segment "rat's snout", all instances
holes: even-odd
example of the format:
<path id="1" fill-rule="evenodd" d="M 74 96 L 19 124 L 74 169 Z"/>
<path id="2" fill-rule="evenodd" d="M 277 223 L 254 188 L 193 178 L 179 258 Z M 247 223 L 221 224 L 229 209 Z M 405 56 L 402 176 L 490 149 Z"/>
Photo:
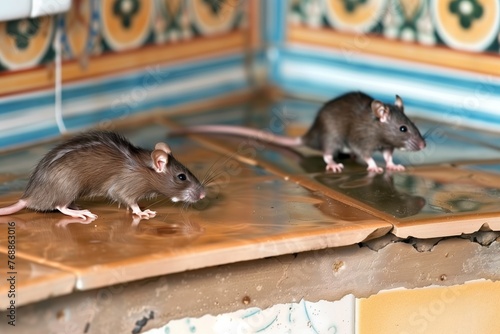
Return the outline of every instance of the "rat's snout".
<path id="1" fill-rule="evenodd" d="M 206 194 L 204 190 L 201 190 L 199 196 L 200 201 L 201 199 L 205 198 Z"/>
<path id="2" fill-rule="evenodd" d="M 404 142 L 404 149 L 406 149 L 410 151 L 418 151 L 423 149 L 427 146 L 426 145 L 425 139 L 421 138 L 413 138 Z"/>

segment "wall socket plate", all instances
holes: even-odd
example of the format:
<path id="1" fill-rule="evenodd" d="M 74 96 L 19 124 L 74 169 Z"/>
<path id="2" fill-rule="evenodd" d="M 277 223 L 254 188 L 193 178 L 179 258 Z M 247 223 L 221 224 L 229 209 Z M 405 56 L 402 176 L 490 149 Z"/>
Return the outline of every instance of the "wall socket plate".
<path id="1" fill-rule="evenodd" d="M 25 18 L 31 18 L 40 16 L 51 15 L 68 11 L 71 5 L 71 0 L 22 0 L 10 1 L 0 0 L 0 21 L 6 21 Z"/>

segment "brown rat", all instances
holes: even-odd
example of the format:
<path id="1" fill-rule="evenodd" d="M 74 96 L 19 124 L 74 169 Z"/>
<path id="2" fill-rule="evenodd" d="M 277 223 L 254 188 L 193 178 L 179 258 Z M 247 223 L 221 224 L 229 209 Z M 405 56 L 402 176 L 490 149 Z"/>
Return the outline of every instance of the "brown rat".
<path id="1" fill-rule="evenodd" d="M 156 213 L 150 210 L 141 211 L 137 203 L 140 199 L 153 197 L 161 193 L 175 202 L 182 201 L 193 203 L 205 197 L 204 188 L 193 174 L 172 156 L 170 148 L 164 143 L 158 143 L 153 151 L 134 146 L 124 137 L 115 133 L 100 131 L 91 131 L 74 137 L 52 149 L 38 164 L 30 177 L 26 190 L 19 201 L 11 206 L 0 209 L 0 215 L 12 214 L 24 208 L 29 208 L 38 211 L 58 210 L 64 214 L 74 217 L 94 219 L 98 217 L 89 211 L 70 208 L 78 198 L 102 196 L 130 207 L 133 213 L 142 218 L 154 217 Z"/>
<path id="2" fill-rule="evenodd" d="M 395 105 L 385 104 L 361 92 L 349 92 L 328 102 L 319 110 L 314 122 L 305 135 L 296 138 L 276 135 L 255 129 L 235 126 L 207 125 L 189 127 L 178 132 L 183 133 L 208 133 L 231 134 L 255 138 L 277 145 L 289 147 L 305 145 L 310 148 L 322 151 L 326 169 L 335 172 L 341 172 L 344 166 L 334 161 L 334 153 L 347 150 L 362 158 L 368 165 L 367 171 L 380 173 L 384 170 L 377 166 L 372 156 L 375 151 L 382 151 L 388 170 L 402 171 L 406 167 L 394 164 L 392 157 L 394 149 L 417 151 L 425 148 L 426 144 L 418 129 L 404 113 L 403 99 L 396 95 Z"/>

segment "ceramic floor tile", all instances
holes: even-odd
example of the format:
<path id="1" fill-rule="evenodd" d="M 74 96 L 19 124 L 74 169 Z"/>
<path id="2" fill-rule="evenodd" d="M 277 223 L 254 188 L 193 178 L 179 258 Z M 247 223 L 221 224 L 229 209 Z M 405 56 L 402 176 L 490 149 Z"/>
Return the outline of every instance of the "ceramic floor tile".
<path id="1" fill-rule="evenodd" d="M 405 173 L 388 173 L 376 175 L 369 175 L 365 173 L 344 173 L 340 174 L 326 173 L 311 175 L 310 180 L 303 179 L 302 184 L 309 188 L 318 190 L 359 207 L 394 224 L 393 233 L 399 237 L 405 238 L 410 236 L 422 238 L 442 237 L 474 232 L 480 229 L 500 230 L 500 209 L 497 204 L 500 193 L 500 175 L 495 175 L 478 172 L 472 172 L 449 167 L 435 166 L 415 168 Z"/>
<path id="2" fill-rule="evenodd" d="M 4 309 L 10 306 L 10 301 L 15 299 L 15 306 L 17 307 L 48 298 L 61 295 L 68 294 L 74 289 L 76 278 L 74 274 L 31 261 L 18 256 L 10 260 L 6 249 L 2 247 L 0 254 L 0 269 L 2 273 L 2 279 L 0 282 L 0 308 Z M 7 221 L 1 217 L 0 222 L 0 230 L 3 236 L 7 235 Z M 13 244 L 16 245 L 23 240 L 18 240 Z M 15 296 L 8 297 L 13 291 Z M 17 228 L 23 228 L 18 225 Z M 9 281 L 12 277 L 13 281 Z"/>
<path id="3" fill-rule="evenodd" d="M 190 208 L 162 201 L 141 203 L 158 212 L 154 219 L 137 221 L 126 210 L 104 202 L 80 202 L 81 207 L 90 209 L 100 217 L 87 225 L 58 213 L 35 213 L 25 210 L 10 217 L 19 227 L 17 232 L 19 256 L 36 262 L 43 263 L 75 273 L 77 277 L 77 289 L 88 289 L 136 279 L 203 267 L 276 255 L 351 244 L 385 234 L 391 229 L 391 225 L 375 217 L 330 198 L 309 191 L 293 183 L 271 176 L 254 178 L 231 179 L 210 188 L 206 199 Z M 0 197 L 0 206 L 5 206 L 18 198 L 19 192 Z M 6 235 L 0 235 L 0 248 L 6 249 Z"/>

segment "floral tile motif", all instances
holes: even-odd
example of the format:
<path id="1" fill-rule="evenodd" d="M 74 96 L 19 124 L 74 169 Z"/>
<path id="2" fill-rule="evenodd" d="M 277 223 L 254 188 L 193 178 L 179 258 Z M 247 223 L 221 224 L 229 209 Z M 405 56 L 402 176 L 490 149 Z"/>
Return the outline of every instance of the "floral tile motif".
<path id="1" fill-rule="evenodd" d="M 341 1 L 329 0 L 297 0 L 290 3 L 288 18 L 291 24 L 304 23 L 312 27 L 326 27 L 341 31 L 363 33 L 378 34 L 390 39 L 396 39 L 404 41 L 413 41 L 426 45 L 442 45 L 450 48 L 478 52 L 499 52 L 498 38 L 500 27 L 499 1 L 493 0 L 416 0 L 345 0 Z"/>
<path id="2" fill-rule="evenodd" d="M 431 1 L 431 8 L 437 32 L 447 46 L 470 51 L 479 51 L 490 50 L 494 46 L 498 52 L 498 39 L 500 19 L 500 4 L 494 0 L 447 0 L 445 1 Z"/>
<path id="3" fill-rule="evenodd" d="M 351 294 L 340 300 L 333 302 L 321 301 L 313 303 L 302 300 L 298 303 L 278 304 L 266 309 L 252 308 L 215 316 L 209 315 L 198 318 L 188 318 L 171 321 L 163 327 L 145 332 L 149 334 L 179 334 L 201 332 L 208 334 L 243 333 L 294 333 L 298 334 L 305 333 L 354 333 L 354 298 Z"/>
<path id="4" fill-rule="evenodd" d="M 56 26 L 54 17 L 40 17 L 38 18 L 26 19 L 4 22 L 0 22 L 0 71 L 25 69 L 50 62 L 54 59 L 54 52 L 52 48 L 52 43 Z"/>
<path id="5" fill-rule="evenodd" d="M 63 30 L 61 40 L 63 53 L 66 59 L 78 59 L 82 57 L 97 56 L 105 52 L 135 49 L 151 43 L 162 44 L 191 39 L 195 36 L 202 36 L 226 33 L 240 27 L 244 21 L 245 11 L 243 2 L 233 0 L 216 8 L 211 4 L 219 2 L 197 0 L 175 1 L 103 0 L 75 0 L 67 13 L 59 16 L 24 19 L 0 23 L 0 59 L 0 71 L 7 70 L 25 69 L 50 62 L 54 59 L 54 51 L 51 47 L 54 41 L 56 26 Z"/>

